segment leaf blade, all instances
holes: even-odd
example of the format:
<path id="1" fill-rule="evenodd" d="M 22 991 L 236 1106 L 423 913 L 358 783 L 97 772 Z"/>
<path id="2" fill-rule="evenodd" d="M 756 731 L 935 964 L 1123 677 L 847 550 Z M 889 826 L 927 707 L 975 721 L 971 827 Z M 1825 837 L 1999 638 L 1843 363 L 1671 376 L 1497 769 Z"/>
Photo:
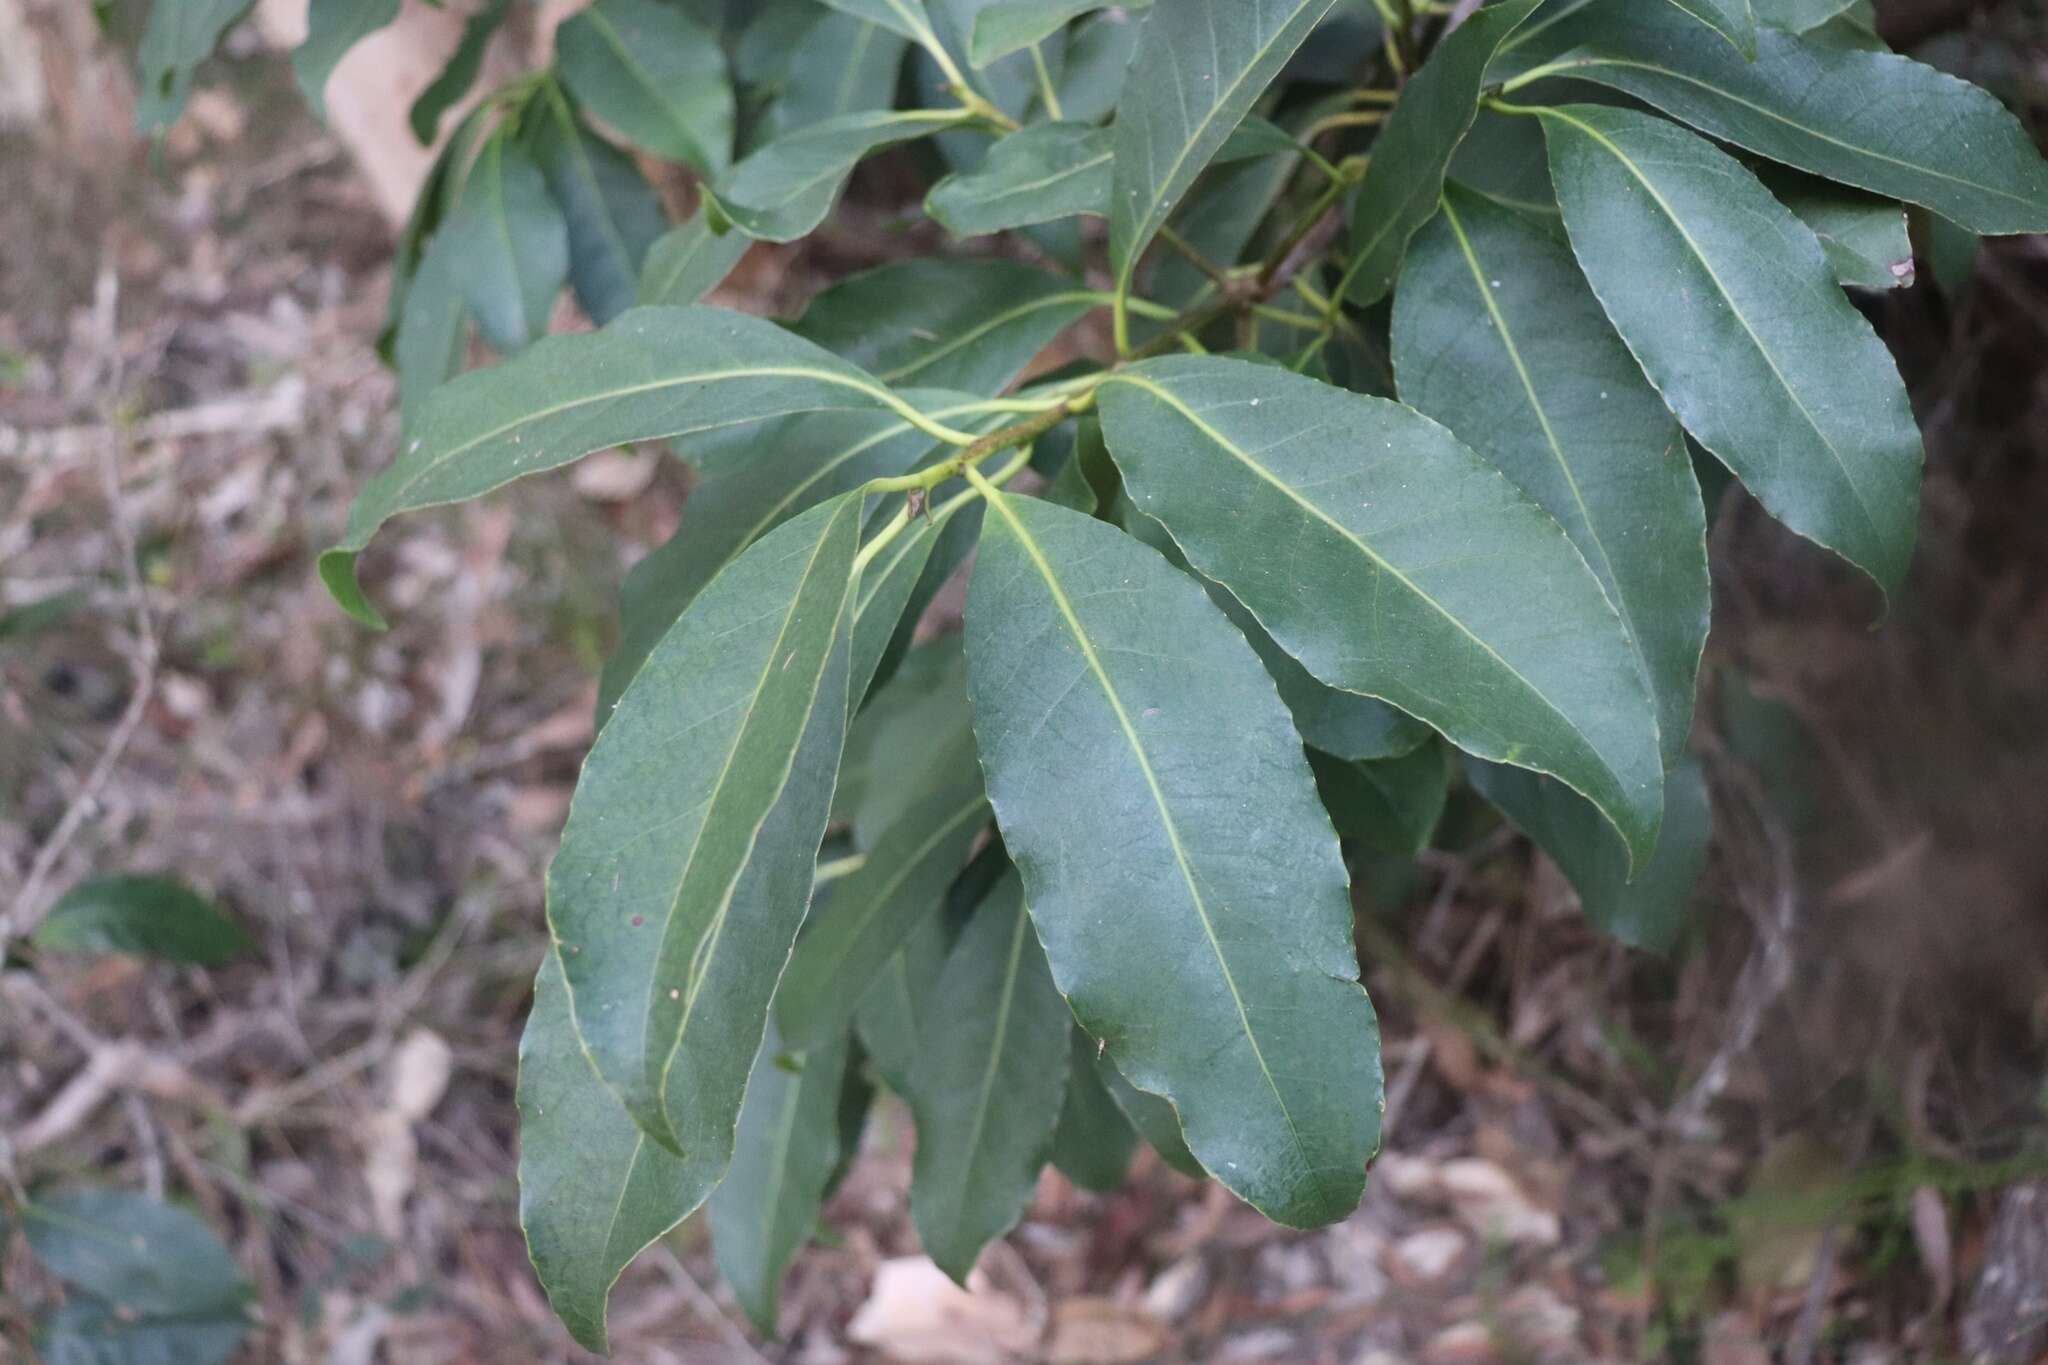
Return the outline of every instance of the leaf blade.
<path id="1" fill-rule="evenodd" d="M 1034 125 L 999 140 L 976 171 L 950 175 L 933 187 L 925 202 L 926 212 L 956 237 L 973 237 L 1080 215 L 1105 216 L 1108 209 L 1112 156 L 1110 132 L 1082 123 L 1050 122 Z"/>
<path id="2" fill-rule="evenodd" d="M 699 25 L 686 10 L 648 0 L 600 0 L 560 24 L 556 34 L 557 70 L 579 101 L 632 142 L 663 157 L 689 164 L 705 175 L 718 175 L 730 162 L 737 108 L 718 36 Z"/>

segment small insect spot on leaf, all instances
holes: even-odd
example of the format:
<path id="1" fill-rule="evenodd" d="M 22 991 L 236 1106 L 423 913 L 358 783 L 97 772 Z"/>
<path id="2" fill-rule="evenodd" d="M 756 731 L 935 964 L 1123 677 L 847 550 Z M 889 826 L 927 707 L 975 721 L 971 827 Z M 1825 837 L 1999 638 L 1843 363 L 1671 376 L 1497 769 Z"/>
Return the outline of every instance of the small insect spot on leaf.
<path id="1" fill-rule="evenodd" d="M 632 916 L 629 922 L 631 926 L 636 928 L 644 926 L 646 916 L 637 914 Z"/>

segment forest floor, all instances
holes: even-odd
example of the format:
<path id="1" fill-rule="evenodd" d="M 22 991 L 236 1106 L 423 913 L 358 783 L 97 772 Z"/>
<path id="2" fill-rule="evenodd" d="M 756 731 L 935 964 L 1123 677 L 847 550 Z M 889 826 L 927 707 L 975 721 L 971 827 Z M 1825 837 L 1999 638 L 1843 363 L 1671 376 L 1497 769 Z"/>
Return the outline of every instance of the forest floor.
<path id="1" fill-rule="evenodd" d="M 1911 584 L 1888 607 L 1730 490 L 1712 533 L 1717 611 L 1697 745 L 1709 761 L 1720 833 L 1687 948 L 1670 962 L 1623 950 L 1589 931 L 1557 872 L 1512 836 L 1456 809 L 1436 852 L 1361 889 L 1362 960 L 1387 1030 L 1388 1142 L 1359 1213 L 1334 1229 L 1296 1234 L 1142 1157 L 1122 1192 L 1092 1196 L 1048 1174 L 1021 1228 L 989 1253 L 970 1293 L 939 1286 L 907 1222 L 908 1121 L 886 1106 L 785 1291 L 781 1340 L 760 1340 L 719 1285 L 701 1226 L 691 1221 L 627 1272 L 614 1301 L 616 1358 L 633 1362 L 1028 1361 L 1453 1362 L 2037 1360 L 2047 1349 L 2048 1189 L 2048 387 L 2048 248 L 1999 243 L 1953 301 L 1928 281 L 1868 306 L 1901 355 L 1930 439 L 1923 542 Z M 392 381 L 375 356 L 391 237 L 342 151 L 298 110 L 271 58 L 246 58 L 158 151 L 128 146 L 94 164 L 20 134 L 0 146 L 0 924 L 24 931 L 62 889 L 93 873 L 171 871 L 214 897 L 253 931 L 256 952 L 216 971 L 49 954 L 0 978 L 0 1149 L 26 1186 L 106 1182 L 184 1200 L 226 1237 L 261 1298 L 247 1361 L 439 1362 L 579 1359 L 535 1286 L 516 1223 L 514 1048 L 542 944 L 540 878 L 571 793 L 623 570 L 677 525 L 688 480 L 670 461 L 618 454 L 389 531 L 368 563 L 395 628 L 368 635 L 334 609 L 311 570 L 357 489 L 397 448 Z M 932 244 L 897 228 L 884 166 L 822 247 L 755 252 L 719 301 L 773 315 L 855 263 Z M 17 1250 L 0 1294 L 0 1356 L 49 1290 Z"/>

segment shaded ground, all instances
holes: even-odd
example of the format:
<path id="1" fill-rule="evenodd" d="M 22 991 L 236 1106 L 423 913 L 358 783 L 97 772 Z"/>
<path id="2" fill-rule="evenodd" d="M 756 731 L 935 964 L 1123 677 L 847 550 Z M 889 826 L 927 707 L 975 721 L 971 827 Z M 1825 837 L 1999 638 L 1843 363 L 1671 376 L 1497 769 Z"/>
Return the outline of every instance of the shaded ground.
<path id="1" fill-rule="evenodd" d="M 393 528 L 368 564 L 396 629 L 374 637 L 345 622 L 310 572 L 355 490 L 395 449 L 392 383 L 375 358 L 388 236 L 339 150 L 300 116 L 273 63 L 247 59 L 154 162 L 137 149 L 82 167 L 18 139 L 0 154 L 0 621 L 0 842 L 0 913 L 24 930 L 60 890 L 92 872 L 171 870 L 218 897 L 257 935 L 259 955 L 216 972 L 49 956 L 0 988 L 0 1129 L 21 1182 L 107 1181 L 186 1199 L 227 1236 L 263 1298 L 248 1360 L 501 1361 L 574 1357 L 534 1285 L 515 1223 L 513 1050 L 540 944 L 539 877 L 568 801 L 624 565 L 674 528 L 686 489 L 678 470 L 619 456 Z M 1143 1158 L 1122 1193 L 1093 1197 L 1049 1176 L 1025 1225 L 987 1258 L 980 1294 L 943 1308 L 933 1359 L 1427 1361 L 2034 1359 L 2045 1311 L 2006 1291 L 2048 1277 L 2041 1255 L 2048 1016 L 2048 472 L 2043 465 L 2048 258 L 2037 241 L 2001 244 L 1956 305 L 1927 283 L 1876 308 L 1912 379 L 1931 443 L 1923 552 L 1888 618 L 1856 583 L 1729 493 L 1715 530 L 1717 619 L 1703 732 L 1721 833 L 1688 952 L 1665 964 L 1593 937 L 1554 870 L 1472 811 L 1454 811 L 1438 853 L 1362 877 L 1363 961 L 1387 1025 L 1390 1144 L 1359 1215 L 1335 1230 L 1294 1235 Z M 692 1362 L 874 1359 L 855 1335 L 906 1356 L 934 1294 L 909 1257 L 907 1120 L 888 1109 L 786 1289 L 783 1343 L 761 1343 L 738 1323 L 693 1222 L 630 1271 L 615 1302 L 619 1359 Z M 777 312 L 890 235 L 886 168 L 826 248 L 751 258 L 730 302 Z M 16 1252 L 0 1303 L 7 1341 L 50 1290 Z M 390 1120 L 394 1090 L 425 1086 L 425 1118 Z M 38 631 L 7 611 L 57 601 Z"/>

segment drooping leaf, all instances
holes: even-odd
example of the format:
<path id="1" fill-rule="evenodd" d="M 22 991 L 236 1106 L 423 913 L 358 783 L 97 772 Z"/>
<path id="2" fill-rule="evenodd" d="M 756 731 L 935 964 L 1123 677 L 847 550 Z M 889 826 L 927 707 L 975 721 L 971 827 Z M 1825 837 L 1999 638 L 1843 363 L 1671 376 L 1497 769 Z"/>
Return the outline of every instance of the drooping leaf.
<path id="1" fill-rule="evenodd" d="M 1391 350 L 1403 400 L 1446 426 L 1557 520 L 1591 567 L 1628 630 L 1654 697 L 1665 762 L 1681 753 L 1688 733 L 1710 606 L 1704 511 L 1680 429 L 1607 321 L 1568 247 L 1543 226 L 1453 186 L 1440 217 L 1417 238 L 1405 265 L 1395 303 Z"/>
<path id="2" fill-rule="evenodd" d="M 1876 290 L 1910 287 L 1915 281 L 1915 265 L 1905 212 L 1899 204 L 1768 164 L 1757 171 L 1765 186 L 1816 235 L 1840 284 Z"/>
<path id="3" fill-rule="evenodd" d="M 1475 13 L 1443 40 L 1407 84 L 1373 147 L 1371 159 L 1353 205 L 1349 260 L 1344 270 L 1345 292 L 1353 302 L 1365 306 L 1383 297 L 1394 281 L 1410 237 L 1436 213 L 1447 170 L 1476 113 L 1487 68 L 1499 48 L 1542 0 L 1506 0 Z"/>
<path id="4" fill-rule="evenodd" d="M 1380 1088 L 1375 1017 L 1357 978 L 1344 870 L 1291 723 L 1258 659 L 1198 586 L 1157 554 L 1104 523 L 1041 501 L 992 492 L 967 611 L 967 652 L 975 731 L 993 805 L 1055 975 L 1083 1025 L 1131 1081 L 1174 1102 L 1192 1151 L 1234 1191 L 1277 1221 L 1299 1226 L 1340 1218 L 1356 1204 L 1376 1142 Z"/>
<path id="5" fill-rule="evenodd" d="M 1627 93 L 1723 141 L 1827 179 L 1930 208 L 1978 232 L 1991 234 L 2048 231 L 2048 170 L 2020 123 L 1990 93 L 1927 66 L 1892 54 L 1834 47 L 1767 27 L 1759 29 L 1757 58 L 1749 62 L 1723 45 L 1694 42 L 1690 22 L 1661 5 L 1629 0 L 1598 0 L 1545 30 L 1495 64 L 1491 81 L 1541 64 Z"/>
<path id="6" fill-rule="evenodd" d="M 468 94 L 481 70 L 486 50 L 510 11 L 510 0 L 487 0 L 466 18 L 456 49 L 436 78 L 425 87 L 409 109 L 408 120 L 416 139 L 423 145 L 431 145 L 436 139 L 441 118 Z"/>
<path id="7" fill-rule="evenodd" d="M 922 110 L 905 111 L 881 110 L 850 114 L 811 124 L 766 145 L 739 161 L 718 183 L 714 196 L 717 207 L 739 230 L 756 239 L 787 243 L 809 234 L 825 219 L 858 161 L 877 150 L 972 121 L 965 113 Z"/>
<path id="8" fill-rule="evenodd" d="M 153 0 L 137 56 L 138 82 L 136 108 L 138 127 L 144 133 L 155 133 L 177 120 L 184 111 L 196 67 L 212 54 L 229 27 L 250 8 L 251 0 Z"/>
<path id="9" fill-rule="evenodd" d="M 419 418 L 427 396 L 461 369 L 470 343 L 470 314 L 457 270 L 468 241 L 462 234 L 443 231 L 432 238 L 406 291 L 392 349 L 392 360 L 398 380 L 402 432 L 410 434 Z"/>
<path id="10" fill-rule="evenodd" d="M 124 1190 L 77 1188 L 26 1203 L 19 1223 L 35 1256 L 69 1289 L 68 1301 L 42 1324 L 35 1343 L 41 1358 L 58 1365 L 74 1362 L 164 1362 L 168 1365 L 217 1365 L 232 1355 L 253 1324 L 249 1303 L 253 1292 L 227 1248 L 204 1222 L 185 1210 Z"/>
<path id="11" fill-rule="evenodd" d="M 968 237 L 1057 220 L 1078 214 L 1103 216 L 1108 208 L 1112 154 L 1110 131 L 1079 123 L 1053 122 L 1037 124 L 999 140 L 976 171 L 949 176 L 933 188 L 926 200 L 926 212 L 956 236 Z"/>
<path id="12" fill-rule="evenodd" d="M 1399 757 L 1361 762 L 1346 761 L 1312 750 L 1309 756 L 1322 799 L 1340 836 L 1363 841 L 1383 853 L 1413 856 L 1427 847 L 1445 810 L 1450 772 L 1440 746 L 1428 742 Z"/>
<path id="13" fill-rule="evenodd" d="M 90 879 L 69 889 L 48 912 L 32 937 L 38 947 L 51 950 L 134 954 L 174 962 L 217 967 L 249 951 L 251 940 L 239 924 L 179 880 L 155 876 L 117 875 Z"/>
<path id="14" fill-rule="evenodd" d="M 309 0 L 307 36 L 293 52 L 292 63 L 300 88 L 317 118 L 326 121 L 325 88 L 337 65 L 350 49 L 368 35 L 390 24 L 398 16 L 401 0 Z"/>
<path id="15" fill-rule="evenodd" d="M 847 824 L 858 847 L 871 848 L 910 813 L 924 795 L 935 790 L 971 786 L 979 772 L 967 695 L 966 668 L 959 634 L 951 634 L 909 650 L 896 676 L 873 696 L 857 718 L 849 735 L 833 812 L 835 822 Z"/>
<path id="16" fill-rule="evenodd" d="M 1112 1192 L 1122 1184 L 1139 1138 L 1097 1070 L 1094 1043 L 1079 1027 L 1070 1027 L 1070 1060 L 1066 1093 L 1054 1133 L 1051 1160 L 1076 1186 L 1098 1192 Z"/>
<path id="17" fill-rule="evenodd" d="M 927 1254 L 954 1280 L 964 1282 L 986 1244 L 1007 1232 L 1022 1215 L 1050 1150 L 1068 1079 L 1070 1018 L 1023 905 L 1022 885 L 1013 873 L 977 908 L 940 972 L 921 1026 L 919 1056 L 911 1071 L 909 1100 L 919 1133 L 910 1195 L 912 1216 Z"/>
<path id="18" fill-rule="evenodd" d="M 1085 19 L 1072 30 L 1061 69 L 1055 80 L 1055 90 L 1063 118 L 1092 123 L 1103 120 L 1117 107 L 1127 72 L 1144 26 L 1143 14 L 1128 6 L 1119 6 Z"/>
<path id="19" fill-rule="evenodd" d="M 1756 32 L 1757 15 L 1753 12 L 1751 0 L 1669 0 L 1675 7 L 1719 32 L 1747 59 L 1755 58 L 1757 45 Z"/>
<path id="20" fill-rule="evenodd" d="M 761 138 L 771 141 L 828 119 L 867 110 L 887 109 L 894 100 L 908 40 L 899 34 L 846 13 L 816 13 L 815 21 L 795 44 L 781 92 L 763 120 Z"/>
<path id="21" fill-rule="evenodd" d="M 1665 792 L 1666 824 L 1656 855 L 1631 881 L 1620 842 L 1588 803 L 1550 778 L 1472 760 L 1466 769 L 1475 787 L 1515 825 L 1556 861 L 1580 896 L 1585 913 L 1596 926 L 1626 944 L 1665 953 L 1677 944 L 1686 924 L 1685 912 L 1707 856 L 1712 820 L 1706 785 L 1697 761 L 1684 757 L 1667 772 Z"/>
<path id="22" fill-rule="evenodd" d="M 975 16 L 968 52 L 972 67 L 979 69 L 1046 39 L 1078 17 L 1115 6 L 1131 11 L 1148 7 L 1151 0 L 995 0 Z"/>
<path id="23" fill-rule="evenodd" d="M 512 361 L 444 385 L 425 405 L 400 457 L 357 495 L 342 542 L 320 558 L 320 574 L 343 609 L 372 626 L 383 624 L 355 582 L 354 559 L 386 520 L 403 512 L 476 497 L 524 476 L 559 467 L 589 453 L 636 441 L 662 439 L 800 412 L 845 409 L 908 408 L 874 380 L 837 358 L 768 322 L 709 307 L 633 309 L 597 332 L 546 338 Z"/>
<path id="24" fill-rule="evenodd" d="M 599 326 L 635 305 L 642 264 L 652 244 L 662 235 L 667 223 L 657 194 L 629 157 L 583 130 L 564 98 L 545 99 L 535 113 L 534 153 L 566 224 L 569 253 L 569 279 L 580 304 Z"/>
<path id="25" fill-rule="evenodd" d="M 1197 569 L 1220 582 L 1253 612 L 1275 640 L 1323 683 L 1388 700 L 1472 753 L 1556 774 L 1593 797 L 1642 861 L 1655 846 L 1662 780 L 1654 712 L 1626 632 L 1597 581 L 1555 522 L 1449 432 L 1411 409 L 1243 361 L 1179 356 L 1146 362 L 1116 375 L 1100 392 L 1104 429 L 1135 505 L 1162 521 Z"/>
<path id="26" fill-rule="evenodd" d="M 1288 131 L 1270 120 L 1256 115 L 1247 115 L 1231 133 L 1212 160 L 1212 165 L 1222 165 L 1237 161 L 1277 155 L 1292 156 L 1300 152 L 1300 145 Z"/>
<path id="27" fill-rule="evenodd" d="M 514 354 L 545 333 L 553 303 L 569 274 L 569 229 L 538 165 L 522 145 L 501 132 L 486 141 L 463 184 L 459 201 L 440 234 L 454 239 L 453 269 L 466 304 L 486 341 L 501 354 Z"/>
<path id="28" fill-rule="evenodd" d="M 967 862 L 968 853 L 988 822 L 988 806 L 977 775 L 971 782 L 930 792 L 880 838 L 860 869 L 839 883 L 831 906 L 802 937 L 786 969 L 776 999 L 776 1014 L 788 1047 L 817 1046 L 843 1031 L 865 993 L 920 924 L 936 913 L 947 890 Z"/>
<path id="29" fill-rule="evenodd" d="M 1111 268 L 1120 288 L 1128 286 L 1142 254 L 1196 178 L 1282 67 L 1334 4 L 1335 0 L 1181 0 L 1153 7 L 1146 16 L 1133 63 L 1152 76 L 1125 92 L 1114 128 L 1114 160 L 1110 239 Z"/>
<path id="30" fill-rule="evenodd" d="M 1911 558 L 1918 507 L 1921 444 L 1907 395 L 1891 357 L 1864 317 L 1848 302 L 1813 234 L 1732 157 L 1683 129 L 1643 113 L 1597 106 L 1566 106 L 1542 115 L 1552 169 L 1572 247 L 1614 325 L 1687 430 L 1732 470 L 1780 522 L 1858 565 L 1888 592 L 1899 584 Z"/>
<path id="31" fill-rule="evenodd" d="M 1046 272 L 1008 259 L 917 259 L 893 263 L 849 277 L 816 295 L 791 329 L 895 386 L 916 385 L 980 394 L 1005 389 L 1054 338 L 1096 306 L 1096 296 Z"/>
<path id="32" fill-rule="evenodd" d="M 739 233 L 718 234 L 712 230 L 705 213 L 700 212 L 685 223 L 668 231 L 648 247 L 635 300 L 640 305 L 688 306 L 699 302 L 725 279 L 751 246 L 753 240 Z"/>
<path id="33" fill-rule="evenodd" d="M 976 500 L 920 518 L 893 544 L 885 548 L 864 573 L 857 603 L 852 652 L 851 689 L 856 697 L 867 697 L 890 679 L 909 651 L 922 616 L 977 544 L 983 510 Z"/>
<path id="34" fill-rule="evenodd" d="M 725 1160 L 714 1146 L 683 1160 L 644 1135 L 591 1065 L 576 1034 L 559 952 L 551 950 L 537 973 L 533 1003 L 520 1041 L 518 1079 L 520 1220 L 534 1268 L 555 1312 L 579 1344 L 602 1354 L 607 1348 L 606 1311 L 610 1288 L 633 1258 L 701 1205 L 724 1173 Z"/>
<path id="35" fill-rule="evenodd" d="M 776 1336 L 779 1281 L 784 1270 L 815 1229 L 828 1183 L 842 1156 L 841 1105 L 845 1083 L 849 1039 L 843 1030 L 811 1048 L 785 1057 L 785 1045 L 771 1024 L 756 1059 L 741 1112 L 734 1160 L 708 1206 L 718 1268 L 753 1324 L 766 1338 Z"/>
<path id="36" fill-rule="evenodd" d="M 548 922 L 561 950 L 578 1031 L 597 1069 L 649 1136 L 692 1158 L 730 1152 L 742 1092 L 767 1016 L 770 996 L 804 915 L 844 738 L 848 636 L 861 497 L 855 492 L 808 510 L 751 545 L 697 597 L 634 677 L 585 761 L 569 819 L 548 877 Z"/>
<path id="37" fill-rule="evenodd" d="M 734 96 L 719 39 L 679 7 L 654 0 L 599 0 L 562 23 L 556 33 L 557 70 L 580 102 L 637 146 L 715 177 L 731 160 L 736 113 Z"/>
<path id="38" fill-rule="evenodd" d="M 1132 1126 L 1172 1170 L 1192 1179 L 1205 1180 L 1209 1174 L 1189 1149 L 1183 1136 L 1179 1117 L 1171 1103 L 1162 1097 L 1139 1090 L 1121 1075 L 1103 1053 L 1097 1052 L 1095 1062 L 1097 1076 Z"/>

